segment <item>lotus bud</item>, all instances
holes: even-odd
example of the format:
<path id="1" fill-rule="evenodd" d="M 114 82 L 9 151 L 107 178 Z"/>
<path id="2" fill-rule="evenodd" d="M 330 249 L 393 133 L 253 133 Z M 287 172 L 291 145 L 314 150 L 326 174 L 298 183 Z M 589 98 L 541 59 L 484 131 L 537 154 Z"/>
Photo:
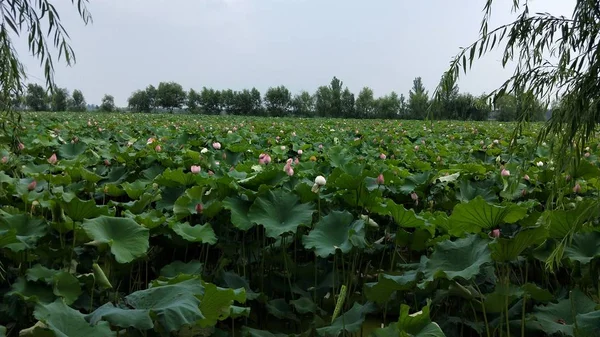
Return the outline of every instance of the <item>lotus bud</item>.
<path id="1" fill-rule="evenodd" d="M 25 145 L 23 143 L 19 143 L 18 145 L 18 149 L 21 150 L 21 151 L 25 149 Z"/>
<path id="2" fill-rule="evenodd" d="M 575 193 L 579 193 L 581 191 L 581 187 L 579 183 L 576 183 L 574 187 L 573 188 L 573 192 Z"/>
<path id="3" fill-rule="evenodd" d="M 34 180 L 32 182 L 28 184 L 28 189 L 29 191 L 33 191 L 36 187 L 37 186 L 37 182 L 38 181 Z"/>
<path id="4" fill-rule="evenodd" d="M 314 183 L 320 186 L 324 186 L 326 184 L 326 180 L 324 176 L 323 176 L 320 175 L 315 178 Z"/>
<path id="5" fill-rule="evenodd" d="M 530 181 L 530 177 L 526 174 L 525 175 L 523 178 L 524 180 L 529 181 Z"/>
<path id="6" fill-rule="evenodd" d="M 191 172 L 195 174 L 199 173 L 201 171 L 201 167 L 196 165 L 192 165 L 190 169 Z"/>
<path id="7" fill-rule="evenodd" d="M 203 205 L 200 203 L 198 203 L 195 207 L 195 209 L 198 214 L 202 214 L 203 212 Z"/>
<path id="8" fill-rule="evenodd" d="M 6 164 L 8 161 L 8 156 L 3 156 L 0 161 L 2 164 Z"/>
<path id="9" fill-rule="evenodd" d="M 510 171 L 503 168 L 501 171 L 501 175 L 502 177 L 506 177 L 510 176 Z"/>
<path id="10" fill-rule="evenodd" d="M 385 160 L 386 159 L 386 155 L 383 153 L 382 152 L 379 156 L 380 159 Z"/>
<path id="11" fill-rule="evenodd" d="M 301 149 L 300 149 L 297 151 L 298 155 L 302 155 L 303 154 L 303 150 Z"/>
<path id="12" fill-rule="evenodd" d="M 57 157 L 55 153 L 54 153 L 48 158 L 47 162 L 53 165 L 57 163 Z"/>
<path id="13" fill-rule="evenodd" d="M 589 158 L 590 157 L 590 153 L 588 152 L 587 151 L 584 155 L 584 157 Z"/>
<path id="14" fill-rule="evenodd" d="M 491 236 L 495 238 L 499 238 L 501 233 L 500 229 L 494 229 L 493 231 L 492 229 Z"/>
<path id="15" fill-rule="evenodd" d="M 214 149 L 219 150 L 221 149 L 221 144 L 218 142 L 213 142 L 213 144 L 212 145 Z"/>
<path id="16" fill-rule="evenodd" d="M 385 183 L 385 180 L 383 174 L 379 174 L 377 178 L 377 184 L 381 185 Z"/>

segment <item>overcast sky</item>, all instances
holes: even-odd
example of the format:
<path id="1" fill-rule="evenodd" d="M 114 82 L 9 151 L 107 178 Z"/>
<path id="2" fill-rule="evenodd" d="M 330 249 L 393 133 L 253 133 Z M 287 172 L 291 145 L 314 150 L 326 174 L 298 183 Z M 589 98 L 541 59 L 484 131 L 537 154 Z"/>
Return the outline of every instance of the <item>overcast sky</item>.
<path id="1" fill-rule="evenodd" d="M 254 87 L 263 92 L 270 86 L 285 85 L 294 93 L 304 90 L 314 92 L 318 86 L 328 84 L 334 75 L 357 94 L 363 86 L 371 87 L 379 97 L 393 91 L 407 95 L 415 77 L 421 76 L 427 89 L 431 92 L 454 55 L 477 38 L 485 0 L 188 0 L 92 0 L 88 7 L 93 17 L 93 23 L 85 26 L 70 1 L 56 1 L 77 57 L 77 64 L 69 68 L 60 63 L 56 67 L 56 81 L 62 87 L 82 90 L 88 103 L 98 104 L 105 93 L 112 94 L 118 106 L 124 106 L 133 91 L 161 81 L 177 81 L 186 89 L 208 87 L 237 90 Z M 478 94 L 491 91 L 512 73 L 500 66 L 500 53 L 494 53 L 477 62 L 471 72 L 459 82 L 460 90 Z M 556 15 L 570 16 L 575 0 L 532 0 L 534 11 L 546 11 Z M 18 48 L 33 82 L 43 83 L 43 73 L 37 62 L 27 55 L 26 38 L 20 38 Z M 513 0 L 497 0 L 492 21 L 494 25 L 511 21 L 510 5 Z"/>

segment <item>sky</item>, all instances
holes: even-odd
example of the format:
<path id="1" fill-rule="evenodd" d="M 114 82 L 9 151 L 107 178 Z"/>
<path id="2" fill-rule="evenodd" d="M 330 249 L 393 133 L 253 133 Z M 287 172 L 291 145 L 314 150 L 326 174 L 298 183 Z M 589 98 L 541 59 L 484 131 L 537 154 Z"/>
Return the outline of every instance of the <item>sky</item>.
<path id="1" fill-rule="evenodd" d="M 426 88 L 431 94 L 454 55 L 477 39 L 485 0 L 187 0 L 91 0 L 88 6 L 94 22 L 84 25 L 71 1 L 55 0 L 56 7 L 71 38 L 70 43 L 76 53 L 77 63 L 69 68 L 61 61 L 56 61 L 56 81 L 59 86 L 82 91 L 88 103 L 99 104 L 104 94 L 113 94 L 117 106 L 126 106 L 131 92 L 162 81 L 176 81 L 187 90 L 207 87 L 238 90 L 255 87 L 263 93 L 270 87 L 284 85 L 294 93 L 306 90 L 312 93 L 321 85 L 327 85 L 335 75 L 354 93 L 367 86 L 374 90 L 375 96 L 383 96 L 393 91 L 407 96 L 415 77 L 421 76 Z M 501 54 L 498 50 L 475 62 L 472 70 L 458 81 L 460 91 L 477 95 L 494 89 L 510 76 L 512 69 L 501 67 Z M 26 34 L 14 41 L 32 82 L 43 84 L 43 72 L 37 60 L 28 54 Z M 530 0 L 532 10 L 570 16 L 575 0 Z M 509 22 L 515 17 L 511 12 L 512 0 L 496 0 L 491 22 L 492 27 Z"/>

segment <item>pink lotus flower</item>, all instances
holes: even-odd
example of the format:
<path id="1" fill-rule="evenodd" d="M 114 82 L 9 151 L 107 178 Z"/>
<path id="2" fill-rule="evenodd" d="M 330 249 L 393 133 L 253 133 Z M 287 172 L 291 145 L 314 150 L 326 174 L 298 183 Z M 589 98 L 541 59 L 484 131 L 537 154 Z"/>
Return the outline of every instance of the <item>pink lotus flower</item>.
<path id="1" fill-rule="evenodd" d="M 147 139 L 147 143 L 148 145 L 153 143 L 155 140 L 155 138 L 151 137 Z"/>
<path id="2" fill-rule="evenodd" d="M 418 205 L 418 202 L 419 198 L 417 194 L 413 191 L 410 195 L 411 199 L 415 202 L 416 205 Z"/>
<path id="3" fill-rule="evenodd" d="M 37 181 L 35 180 L 34 180 L 29 184 L 28 185 L 28 189 L 29 191 L 33 191 L 35 189 L 37 185 Z"/>
<path id="4" fill-rule="evenodd" d="M 2 165 L 3 164 L 6 164 L 8 161 L 8 156 L 3 156 L 1 160 Z"/>
<path id="5" fill-rule="evenodd" d="M 284 165 L 283 171 L 287 173 L 285 174 L 288 174 L 288 176 L 293 176 L 294 172 L 293 168 L 291 167 L 293 160 L 294 159 L 290 158 L 286 161 L 285 167 Z"/>
<path id="6" fill-rule="evenodd" d="M 380 159 L 385 160 L 386 159 L 386 155 L 383 153 L 381 153 L 379 157 Z"/>
<path id="7" fill-rule="evenodd" d="M 510 171 L 505 169 L 504 167 L 501 171 L 501 175 L 502 177 L 506 177 L 510 176 Z"/>
<path id="8" fill-rule="evenodd" d="M 48 163 L 49 163 L 53 165 L 57 163 L 57 157 L 55 153 L 54 153 L 47 159 Z"/>
<path id="9" fill-rule="evenodd" d="M 299 159 L 296 157 L 294 160 L 294 165 L 298 165 L 299 163 Z"/>
<path id="10" fill-rule="evenodd" d="M 501 229 L 494 229 L 493 231 L 492 229 L 491 236 L 495 238 L 499 238 L 501 233 L 500 230 Z"/>
<path id="11" fill-rule="evenodd" d="M 18 145 L 18 149 L 20 150 L 24 150 L 25 149 L 25 145 L 23 143 L 19 143 Z"/>
<path id="12" fill-rule="evenodd" d="M 111 162 L 107 159 L 104 160 L 104 165 L 106 166 L 110 166 L 111 164 Z"/>
<path id="13" fill-rule="evenodd" d="M 161 146 L 160 145 L 156 145 L 155 150 L 157 152 L 161 152 L 162 150 Z"/>
<path id="14" fill-rule="evenodd" d="M 573 188 L 573 192 L 575 193 L 579 193 L 581 191 L 581 187 L 579 183 L 576 183 L 574 187 Z"/>
<path id="15" fill-rule="evenodd" d="M 221 149 L 221 144 L 218 142 L 214 142 L 212 145 L 214 149 L 219 150 Z"/>
<path id="16" fill-rule="evenodd" d="M 198 203 L 195 207 L 195 209 L 198 214 L 202 214 L 203 212 L 203 205 L 200 203 Z"/>
<path id="17" fill-rule="evenodd" d="M 201 171 L 201 167 L 196 165 L 192 165 L 190 169 L 191 172 L 195 174 L 199 173 Z"/>
<path id="18" fill-rule="evenodd" d="M 377 178 L 377 184 L 381 185 L 385 183 L 385 180 L 383 174 L 379 174 Z"/>
<path id="19" fill-rule="evenodd" d="M 590 153 L 588 152 L 587 152 L 583 155 L 587 158 L 591 157 L 590 156 Z"/>
<path id="20" fill-rule="evenodd" d="M 323 145 L 321 144 L 317 147 L 321 150 L 323 149 Z"/>
<path id="21" fill-rule="evenodd" d="M 264 153 L 261 153 L 259 156 L 259 164 L 264 165 L 269 164 L 271 162 L 271 158 L 268 154 Z"/>
<path id="22" fill-rule="evenodd" d="M 530 177 L 526 174 L 523 178 L 525 179 L 523 180 L 530 181 Z"/>

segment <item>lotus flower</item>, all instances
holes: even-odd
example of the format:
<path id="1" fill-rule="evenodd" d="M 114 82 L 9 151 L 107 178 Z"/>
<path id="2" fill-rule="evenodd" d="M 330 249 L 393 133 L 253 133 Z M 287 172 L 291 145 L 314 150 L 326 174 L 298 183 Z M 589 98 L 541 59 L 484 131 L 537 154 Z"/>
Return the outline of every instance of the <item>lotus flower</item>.
<path id="1" fill-rule="evenodd" d="M 524 177 L 523 176 L 524 180 L 529 181 L 530 181 L 530 178 L 526 173 Z"/>
<path id="2" fill-rule="evenodd" d="M 157 152 L 161 152 L 162 150 L 161 146 L 160 145 L 156 145 L 155 150 Z"/>
<path id="3" fill-rule="evenodd" d="M 203 212 L 203 205 L 201 203 L 197 203 L 199 204 L 196 204 L 195 209 L 198 214 L 202 214 Z"/>
<path id="4" fill-rule="evenodd" d="M 418 205 L 418 202 L 419 198 L 417 194 L 413 191 L 410 195 L 411 199 L 415 202 L 416 205 Z"/>
<path id="5" fill-rule="evenodd" d="M 300 149 L 297 151 L 298 155 L 302 155 L 303 154 L 303 150 Z"/>
<path id="6" fill-rule="evenodd" d="M 192 165 L 190 169 L 191 172 L 195 174 L 199 173 L 201 171 L 201 167 L 196 165 Z"/>
<path id="7" fill-rule="evenodd" d="M 377 178 L 377 184 L 381 185 L 385 183 L 385 180 L 383 174 L 379 174 L 379 176 Z"/>
<path id="8" fill-rule="evenodd" d="M 33 191 L 36 187 L 37 186 L 37 182 L 38 181 L 34 180 L 29 184 L 28 183 L 28 187 L 27 187 L 29 191 Z"/>
<path id="9" fill-rule="evenodd" d="M 294 160 L 294 165 L 298 165 L 299 164 L 299 160 L 296 156 Z"/>
<path id="10" fill-rule="evenodd" d="M 320 188 L 326 184 L 326 180 L 324 176 L 323 176 L 320 175 L 315 178 L 313 186 L 311 189 L 311 190 L 313 193 L 317 193 L 320 189 Z"/>
<path id="11" fill-rule="evenodd" d="M 57 157 L 55 153 L 54 153 L 47 159 L 48 163 L 49 163 L 53 165 L 57 163 Z"/>
<path id="12" fill-rule="evenodd" d="M 587 152 L 583 155 L 587 158 L 590 157 L 590 153 L 588 152 Z"/>
<path id="13" fill-rule="evenodd" d="M 576 183 L 574 187 L 573 188 L 573 192 L 575 193 L 579 193 L 581 191 L 581 187 L 579 183 Z"/>
<path id="14" fill-rule="evenodd" d="M 541 167 L 545 164 L 541 161 L 540 161 L 535 164 L 539 167 Z"/>
<path id="15" fill-rule="evenodd" d="M 271 162 L 271 158 L 268 154 L 264 153 L 261 153 L 261 155 L 259 155 L 259 164 L 264 165 L 266 165 L 270 163 Z"/>
<path id="16" fill-rule="evenodd" d="M 495 238 L 499 238 L 501 233 L 500 230 L 501 229 L 494 229 L 493 231 L 492 229 L 491 236 Z"/>
<path id="17" fill-rule="evenodd" d="M 284 165 L 283 171 L 289 176 L 293 176 L 294 172 L 293 168 L 291 167 L 293 160 L 294 159 L 290 158 L 286 161 L 285 167 Z"/>
<path id="18" fill-rule="evenodd" d="M 382 152 L 379 156 L 380 159 L 385 160 L 386 159 L 386 155 L 383 153 Z"/>
<path id="19" fill-rule="evenodd" d="M 221 144 L 218 142 L 213 142 L 213 144 L 212 145 L 214 149 L 219 150 L 221 149 Z"/>
<path id="20" fill-rule="evenodd" d="M 104 161 L 104 165 L 106 166 L 110 166 L 111 164 L 110 160 L 106 159 Z"/>
<path id="21" fill-rule="evenodd" d="M 497 139 L 496 138 L 493 142 L 493 144 L 497 144 L 495 145 L 499 144 L 499 140 Z"/>
<path id="22" fill-rule="evenodd" d="M 414 148 L 415 151 L 419 151 L 420 148 L 417 144 Z"/>
<path id="23" fill-rule="evenodd" d="M 18 145 L 18 149 L 20 150 L 24 150 L 25 149 L 25 145 L 23 143 L 19 143 Z"/>
<path id="24" fill-rule="evenodd" d="M 503 168 L 501 171 L 501 175 L 502 177 L 506 177 L 510 176 L 510 171 Z"/>
<path id="25" fill-rule="evenodd" d="M 3 156 L 1 159 L 1 163 L 4 164 L 6 164 L 8 161 L 8 156 Z"/>

